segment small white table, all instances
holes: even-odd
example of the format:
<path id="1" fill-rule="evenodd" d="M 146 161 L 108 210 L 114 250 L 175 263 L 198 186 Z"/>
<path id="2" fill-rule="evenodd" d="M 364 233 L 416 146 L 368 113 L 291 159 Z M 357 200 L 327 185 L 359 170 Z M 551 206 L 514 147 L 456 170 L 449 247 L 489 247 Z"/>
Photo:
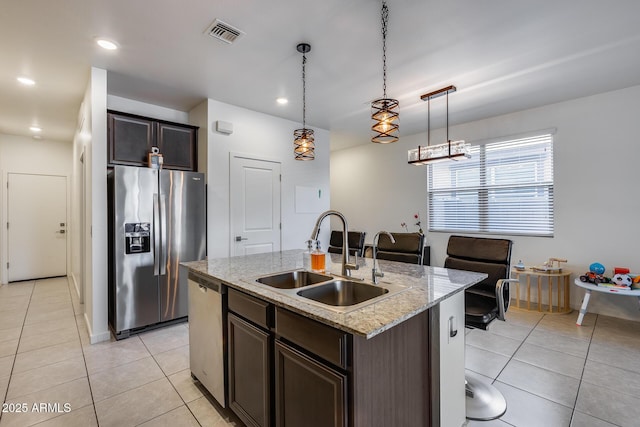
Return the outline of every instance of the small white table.
<path id="1" fill-rule="evenodd" d="M 576 325 L 580 326 L 587 311 L 588 304 L 592 291 L 607 293 L 617 295 L 634 296 L 638 298 L 640 304 L 640 289 L 629 289 L 604 286 L 598 286 L 594 284 L 583 282 L 577 277 L 574 282 L 577 286 L 584 288 L 586 291 L 579 314 Z"/>

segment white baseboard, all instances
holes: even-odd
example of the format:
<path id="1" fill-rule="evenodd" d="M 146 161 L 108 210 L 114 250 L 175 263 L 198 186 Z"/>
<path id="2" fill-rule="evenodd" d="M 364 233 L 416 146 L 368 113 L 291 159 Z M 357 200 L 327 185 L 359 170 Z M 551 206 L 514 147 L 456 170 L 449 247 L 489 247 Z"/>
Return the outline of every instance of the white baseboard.
<path id="1" fill-rule="evenodd" d="M 86 313 L 85 313 L 83 317 L 84 317 L 85 323 L 86 324 L 90 339 L 90 344 L 94 344 L 105 341 L 109 341 L 111 337 L 110 331 L 108 330 L 104 332 L 96 334 L 93 333 L 89 320 Z"/>

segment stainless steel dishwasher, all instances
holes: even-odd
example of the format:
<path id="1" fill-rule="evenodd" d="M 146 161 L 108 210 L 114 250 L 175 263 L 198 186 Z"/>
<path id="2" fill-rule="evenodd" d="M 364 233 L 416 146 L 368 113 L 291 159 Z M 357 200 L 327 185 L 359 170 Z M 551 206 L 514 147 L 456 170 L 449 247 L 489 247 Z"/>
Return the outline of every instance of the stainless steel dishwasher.
<path id="1" fill-rule="evenodd" d="M 226 293 L 226 288 L 221 282 L 206 278 L 189 271 L 188 276 L 189 302 L 188 310 L 189 316 L 189 343 L 191 376 L 196 379 L 206 388 L 222 407 L 226 407 L 225 382 L 226 371 L 225 360 L 225 324 L 223 316 Z"/>

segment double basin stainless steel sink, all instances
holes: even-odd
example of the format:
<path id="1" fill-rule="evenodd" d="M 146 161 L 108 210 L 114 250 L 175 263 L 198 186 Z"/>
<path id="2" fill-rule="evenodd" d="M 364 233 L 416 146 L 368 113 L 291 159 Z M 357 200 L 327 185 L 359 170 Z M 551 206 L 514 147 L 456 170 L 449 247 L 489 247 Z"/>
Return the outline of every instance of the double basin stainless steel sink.
<path id="1" fill-rule="evenodd" d="M 371 303 L 377 302 L 381 298 L 390 296 L 408 288 L 401 285 L 386 284 L 379 286 L 361 281 L 310 272 L 303 270 L 297 270 L 273 274 L 257 278 L 256 282 L 275 288 L 293 297 L 301 297 L 307 302 L 340 312 L 350 311 Z"/>

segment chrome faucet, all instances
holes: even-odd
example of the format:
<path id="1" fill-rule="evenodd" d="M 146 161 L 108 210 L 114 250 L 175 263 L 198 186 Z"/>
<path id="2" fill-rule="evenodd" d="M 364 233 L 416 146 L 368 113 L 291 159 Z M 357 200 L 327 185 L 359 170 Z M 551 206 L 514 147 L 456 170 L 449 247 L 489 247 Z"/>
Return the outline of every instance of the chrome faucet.
<path id="1" fill-rule="evenodd" d="M 346 217 L 341 213 L 334 210 L 329 210 L 320 214 L 312 231 L 310 239 L 317 241 L 320 230 L 320 226 L 322 222 L 327 216 L 334 215 L 338 217 L 341 220 L 343 228 L 342 264 L 342 269 L 341 274 L 347 277 L 351 277 L 351 270 L 356 270 L 360 267 L 357 264 L 357 254 L 356 257 L 356 263 L 352 264 L 349 263 L 348 228 Z"/>
<path id="2" fill-rule="evenodd" d="M 378 278 L 384 277 L 384 273 L 380 269 L 376 269 L 377 246 L 377 242 L 380 234 L 386 234 L 390 239 L 393 244 L 395 244 L 395 240 L 393 236 L 389 232 L 385 231 L 380 231 L 374 236 L 373 243 L 373 261 L 372 276 L 372 280 L 374 284 L 378 284 Z"/>

